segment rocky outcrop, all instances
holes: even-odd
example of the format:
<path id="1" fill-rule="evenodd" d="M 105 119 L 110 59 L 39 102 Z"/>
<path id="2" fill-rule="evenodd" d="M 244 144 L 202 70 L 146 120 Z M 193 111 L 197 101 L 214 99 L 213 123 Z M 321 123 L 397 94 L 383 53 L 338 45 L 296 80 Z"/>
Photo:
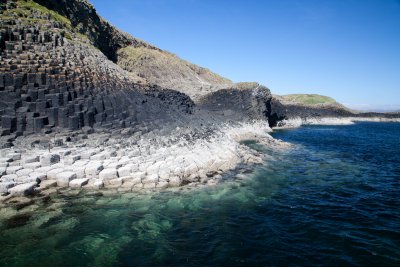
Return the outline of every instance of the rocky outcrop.
<path id="1" fill-rule="evenodd" d="M 222 119 L 228 121 L 241 121 L 264 120 L 271 120 L 272 116 L 270 108 L 272 97 L 270 90 L 268 88 L 257 83 L 238 83 L 229 88 L 219 90 L 213 93 L 211 93 L 201 98 L 198 105 L 199 108 L 205 110 Z"/>
<path id="2" fill-rule="evenodd" d="M 59 1 L 45 0 L 36 0 L 34 1 L 61 15 L 69 20 L 72 28 L 77 32 L 87 37 L 92 45 L 96 47 L 111 60 L 116 63 L 139 79 L 143 83 L 155 84 L 164 88 L 168 88 L 180 91 L 188 95 L 194 100 L 203 95 L 231 85 L 231 81 L 216 74 L 207 69 L 198 66 L 183 60 L 176 56 L 166 51 L 160 49 L 119 30 L 114 27 L 98 15 L 94 7 L 86 1 L 77 1 L 63 0 Z"/>
<path id="3" fill-rule="evenodd" d="M 30 11 L 35 20 L 42 22 L 35 24 L 28 21 L 33 18 L 26 19 L 4 16 L 0 17 L 2 28 L 0 32 L 0 115 L 1 135 L 14 133 L 18 136 L 24 134 L 62 129 L 76 130 L 85 127 L 120 127 L 133 126 L 143 121 L 157 119 L 177 117 L 190 113 L 193 103 L 189 97 L 176 91 L 163 89 L 157 86 L 146 86 L 139 84 L 125 71 L 110 61 L 97 49 L 87 44 L 77 37 L 71 40 L 64 36 L 75 34 L 66 26 L 53 18 L 45 12 Z M 18 13 L 20 3 L 24 7 L 24 3 L 20 2 L 9 2 L 6 9 L 2 11 L 8 15 Z"/>
<path id="4" fill-rule="evenodd" d="M 8 2 L 1 10 L 0 49 L 0 193 L 9 196 L 21 196 L 54 192 L 54 188 L 95 189 L 110 188 L 123 192 L 141 189 L 173 187 L 193 183 L 201 185 L 217 183 L 224 178 L 219 174 L 235 169 L 242 164 L 261 163 L 261 157 L 254 151 L 240 144 L 241 135 L 248 139 L 257 136 L 267 144 L 275 142 L 267 133 L 270 129 L 267 122 L 270 114 L 271 93 L 267 88 L 255 83 L 233 85 L 229 81 L 201 68 L 125 35 L 104 22 L 86 1 L 44 1 L 21 0 Z M 163 62 L 153 75 L 138 73 L 141 77 L 133 74 L 138 69 L 129 69 L 134 62 L 122 63 L 120 53 L 117 60 L 126 70 L 112 61 L 117 51 L 125 51 L 124 45 L 131 49 L 146 49 L 158 55 L 155 61 L 144 59 L 150 67 L 152 62 Z M 164 81 L 171 80 L 170 84 L 157 80 L 163 87 L 145 80 L 163 73 Z M 170 67 L 171 59 L 174 64 L 171 72 L 163 72 Z"/>
<path id="5" fill-rule="evenodd" d="M 277 117 L 277 121 L 284 119 L 302 118 L 313 117 L 342 117 L 351 116 L 355 114 L 350 111 L 339 106 L 333 105 L 306 105 L 295 103 L 283 103 L 276 98 L 271 99 L 271 109 L 273 114 Z"/>
<path id="6" fill-rule="evenodd" d="M 368 120 L 373 119 L 379 120 L 380 117 L 383 121 L 400 118 L 399 114 L 393 113 L 359 112 L 350 109 L 337 102 L 333 99 L 328 97 L 317 95 L 298 95 L 278 96 L 274 95 L 270 102 L 270 126 L 272 127 L 284 125 L 286 123 L 297 125 L 306 124 L 335 124 L 350 123 L 353 121 L 364 119 Z"/>

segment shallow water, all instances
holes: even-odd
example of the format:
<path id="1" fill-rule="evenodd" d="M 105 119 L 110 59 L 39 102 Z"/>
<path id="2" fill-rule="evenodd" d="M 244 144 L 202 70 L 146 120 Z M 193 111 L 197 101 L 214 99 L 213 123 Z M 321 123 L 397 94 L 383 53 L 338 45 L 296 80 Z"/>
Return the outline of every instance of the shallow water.
<path id="1" fill-rule="evenodd" d="M 296 144 L 295 148 L 287 152 L 275 152 L 251 142 L 246 144 L 272 156 L 275 160 L 255 169 L 252 174 L 241 174 L 236 178 L 211 188 L 201 189 L 167 191 L 163 193 L 139 195 L 131 193 L 116 197 L 82 195 L 58 198 L 47 203 L 36 203 L 16 211 L 12 208 L 2 209 L 0 213 L 0 266 L 247 266 L 308 266 L 313 265 L 376 266 L 400 266 L 400 123 L 358 123 L 350 126 L 308 126 L 296 129 L 274 132 L 274 137 Z"/>

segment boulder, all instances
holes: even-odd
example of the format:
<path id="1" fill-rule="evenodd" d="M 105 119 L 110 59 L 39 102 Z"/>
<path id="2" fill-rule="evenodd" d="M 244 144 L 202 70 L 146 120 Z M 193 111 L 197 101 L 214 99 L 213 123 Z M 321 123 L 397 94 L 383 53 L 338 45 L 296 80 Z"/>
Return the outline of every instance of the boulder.
<path id="1" fill-rule="evenodd" d="M 122 180 L 125 185 L 125 183 L 129 183 L 136 184 L 141 183 L 141 178 L 134 178 L 131 176 L 124 176 L 126 177 L 121 177 Z"/>
<path id="2" fill-rule="evenodd" d="M 69 165 L 71 165 L 75 163 L 76 161 L 80 160 L 81 156 L 79 155 L 71 155 L 69 156 L 64 158 L 64 164 Z"/>
<path id="3" fill-rule="evenodd" d="M 109 180 L 108 183 L 111 185 L 117 186 L 121 186 L 123 182 L 124 181 L 120 178 L 116 178 L 116 179 Z"/>
<path id="4" fill-rule="evenodd" d="M 60 155 L 56 154 L 45 154 L 47 155 L 42 155 L 40 158 L 40 162 L 42 166 L 49 166 L 57 163 L 60 162 Z"/>
<path id="5" fill-rule="evenodd" d="M 77 175 L 77 178 L 84 178 L 86 177 L 85 172 L 85 168 L 84 166 L 82 167 L 74 167 L 70 169 L 70 170 L 74 171 Z"/>
<path id="6" fill-rule="evenodd" d="M 34 171 L 31 169 L 21 169 L 16 172 L 16 173 L 19 177 L 26 176 L 30 176 L 30 174 Z"/>
<path id="7" fill-rule="evenodd" d="M 133 179 L 140 179 L 140 180 L 144 179 L 146 175 L 145 172 L 137 172 L 130 175 Z"/>
<path id="8" fill-rule="evenodd" d="M 37 162 L 39 162 L 40 159 L 39 156 L 31 156 L 24 158 L 23 163 L 24 161 L 24 164 L 32 163 Z"/>
<path id="9" fill-rule="evenodd" d="M 118 169 L 118 173 L 119 177 L 129 176 L 131 173 L 132 167 L 131 165 L 127 165 Z"/>
<path id="10" fill-rule="evenodd" d="M 7 193 L 9 189 L 15 186 L 15 183 L 13 182 L 1 182 L 0 185 L 0 192 L 1 194 L 6 193 Z"/>
<path id="11" fill-rule="evenodd" d="M 9 166 L 10 165 L 9 162 L 0 162 L 0 166 L 1 168 L 5 168 Z"/>
<path id="12" fill-rule="evenodd" d="M 35 178 L 28 176 L 20 176 L 16 179 L 14 180 L 18 183 L 21 183 L 36 182 L 38 183 L 39 181 L 38 182 Z"/>
<path id="13" fill-rule="evenodd" d="M 113 168 L 109 168 L 102 170 L 99 174 L 99 178 L 103 180 L 110 180 L 118 178 L 118 174 L 117 169 Z"/>
<path id="14" fill-rule="evenodd" d="M 28 163 L 24 164 L 24 168 L 31 169 L 37 169 L 41 167 L 42 167 L 40 162 L 31 162 L 33 163 Z"/>
<path id="15" fill-rule="evenodd" d="M 97 161 L 106 160 L 104 159 L 110 158 L 110 153 L 103 151 L 105 152 L 101 152 L 101 153 L 90 156 L 90 160 L 99 160 Z"/>
<path id="16" fill-rule="evenodd" d="M 156 183 L 145 183 L 147 184 L 143 184 L 143 188 L 145 189 L 149 189 L 154 188 L 156 187 Z"/>
<path id="17" fill-rule="evenodd" d="M 57 181 L 55 180 L 44 180 L 46 181 L 42 181 L 40 184 L 40 189 L 47 189 L 52 187 L 56 187 L 57 185 Z"/>
<path id="18" fill-rule="evenodd" d="M 168 179 L 169 181 L 169 186 L 173 187 L 177 187 L 181 185 L 181 178 L 177 176 L 172 176 Z"/>
<path id="19" fill-rule="evenodd" d="M 141 183 L 137 183 L 139 184 L 135 184 L 133 187 L 133 188 L 138 189 L 142 189 L 143 188 L 143 184 Z"/>
<path id="20" fill-rule="evenodd" d="M 19 153 L 11 153 L 6 156 L 13 159 L 13 161 L 20 160 L 21 158 L 21 154 Z"/>
<path id="21" fill-rule="evenodd" d="M 53 169 L 47 172 L 47 178 L 50 179 L 55 179 L 57 178 L 57 174 L 62 173 L 60 172 L 64 172 L 64 169 L 62 168 L 55 168 L 57 169 Z"/>
<path id="22" fill-rule="evenodd" d="M 82 186 L 87 184 L 89 180 L 88 178 L 82 178 L 80 179 L 75 179 L 71 181 L 70 180 L 69 186 L 72 188 L 81 188 Z"/>
<path id="23" fill-rule="evenodd" d="M 35 182 L 30 182 L 28 183 L 20 184 L 9 189 L 8 191 L 11 195 L 16 196 L 24 196 L 31 195 L 34 193 L 34 189 L 37 185 L 37 183 Z"/>
<path id="24" fill-rule="evenodd" d="M 57 185 L 61 187 L 65 187 L 69 186 L 70 181 L 77 178 L 76 173 L 71 171 L 64 171 L 66 172 L 61 172 L 56 175 Z"/>
<path id="25" fill-rule="evenodd" d="M 85 172 L 85 174 L 89 177 L 96 177 L 104 168 L 102 164 L 103 163 L 97 162 L 90 162 L 90 163 L 86 165 Z"/>
<path id="26" fill-rule="evenodd" d="M 56 168 L 52 167 L 54 166 L 47 166 L 45 167 L 40 167 L 35 169 L 35 172 L 41 173 L 45 173 L 45 174 L 51 170 Z"/>
<path id="27" fill-rule="evenodd" d="M 96 188 L 100 188 L 104 187 L 104 184 L 102 180 L 100 179 L 96 179 L 93 183 L 93 187 Z"/>
<path id="28" fill-rule="evenodd" d="M 169 184 L 168 182 L 159 182 L 157 183 L 156 184 L 156 188 L 166 188 L 170 185 Z"/>
<path id="29" fill-rule="evenodd" d="M 6 175 L 6 167 L 0 167 L 0 176 Z"/>
<path id="30" fill-rule="evenodd" d="M 153 183 L 157 183 L 159 180 L 158 174 L 150 174 L 152 175 L 147 175 L 143 180 L 142 178 L 142 183 L 144 184 Z"/>
<path id="31" fill-rule="evenodd" d="M 86 134 L 90 134 L 94 133 L 94 129 L 90 127 L 86 126 L 83 126 L 85 127 L 82 127 L 82 131 Z"/>
<path id="32" fill-rule="evenodd" d="M 9 166 L 8 168 L 7 166 L 6 173 L 9 174 L 16 174 L 16 172 L 24 168 L 21 166 Z"/>
<path id="33" fill-rule="evenodd" d="M 9 175 L 4 175 L 1 177 L 1 181 L 6 182 L 12 181 L 11 182 L 18 178 L 18 175 L 14 174 L 7 174 Z"/>
<path id="34" fill-rule="evenodd" d="M 12 162 L 13 161 L 12 157 L 2 157 L 4 158 L 0 158 L 0 162 L 3 163 L 8 162 Z"/>
<path id="35" fill-rule="evenodd" d="M 107 168 L 118 169 L 123 166 L 117 162 L 113 162 L 115 161 L 111 162 L 107 165 L 106 169 Z"/>
<path id="36" fill-rule="evenodd" d="M 81 152 L 81 159 L 90 159 L 90 157 L 96 154 L 96 151 L 90 150 L 86 151 L 85 150 L 82 154 Z"/>
<path id="37" fill-rule="evenodd" d="M 39 180 L 43 182 L 43 181 L 47 179 L 47 175 L 43 173 L 33 172 L 32 172 L 28 175 L 31 177 L 35 179 L 37 180 L 35 181 Z"/>

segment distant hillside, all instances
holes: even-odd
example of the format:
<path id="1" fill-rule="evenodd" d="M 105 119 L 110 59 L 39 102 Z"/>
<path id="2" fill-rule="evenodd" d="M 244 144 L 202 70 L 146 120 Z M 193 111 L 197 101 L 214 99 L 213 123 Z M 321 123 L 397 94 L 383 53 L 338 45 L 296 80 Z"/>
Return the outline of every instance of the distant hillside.
<path id="1" fill-rule="evenodd" d="M 300 104 L 308 105 L 329 104 L 337 104 L 337 103 L 333 98 L 316 94 L 291 94 L 287 95 L 279 96 L 285 101 Z"/>

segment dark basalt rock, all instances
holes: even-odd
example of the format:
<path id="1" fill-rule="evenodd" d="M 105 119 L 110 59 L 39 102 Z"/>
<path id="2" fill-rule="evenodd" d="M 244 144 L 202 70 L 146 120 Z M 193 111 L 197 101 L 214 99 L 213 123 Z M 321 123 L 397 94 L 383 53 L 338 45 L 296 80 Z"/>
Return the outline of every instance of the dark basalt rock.
<path id="1" fill-rule="evenodd" d="M 224 118 L 224 120 L 238 121 L 255 120 L 268 120 L 268 122 L 271 127 L 275 126 L 278 121 L 283 119 L 286 117 L 276 111 L 272 101 L 273 101 L 272 95 L 270 91 L 267 87 L 257 84 L 250 84 L 243 87 L 240 83 L 237 88 L 231 88 L 219 90 L 202 98 L 200 102 L 199 107 L 209 111 Z"/>
<path id="2" fill-rule="evenodd" d="M 130 45 L 148 46 L 149 45 L 127 34 L 118 31 L 98 15 L 95 9 L 92 5 L 85 1 L 57 0 L 59 1 L 49 0 L 34 0 L 38 3 L 64 16 L 70 20 L 73 27 L 81 33 L 87 36 L 93 43 L 100 50 L 112 61 L 116 62 L 117 58 L 117 50 Z"/>
<path id="3" fill-rule="evenodd" d="M 124 128 L 145 121 L 150 121 L 161 118 L 168 119 L 192 113 L 193 101 L 186 95 L 173 90 L 164 89 L 156 86 L 145 86 L 132 82 L 125 71 L 106 59 L 99 51 L 88 46 L 65 40 L 59 33 L 53 30 L 53 25 L 27 26 L 18 25 L 18 20 L 9 20 L 3 22 L 0 32 L 0 38 L 6 46 L 0 48 L 0 111 L 0 129 L 1 135 L 15 133 L 19 135 L 33 133 L 51 133 L 53 128 L 61 129 L 78 130 L 84 127 L 96 128 L 101 127 Z M 17 46 L 23 46 L 23 50 L 14 51 Z"/>

